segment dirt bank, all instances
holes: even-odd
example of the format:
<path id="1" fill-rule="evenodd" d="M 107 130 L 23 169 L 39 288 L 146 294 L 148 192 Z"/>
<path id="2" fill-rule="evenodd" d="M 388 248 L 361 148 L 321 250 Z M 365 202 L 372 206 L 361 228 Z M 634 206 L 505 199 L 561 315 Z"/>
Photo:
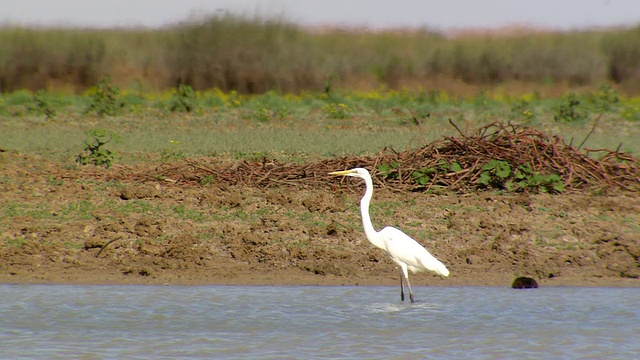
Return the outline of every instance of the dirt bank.
<path id="1" fill-rule="evenodd" d="M 132 168 L 116 166 L 108 170 L 90 167 L 77 168 L 17 154 L 3 153 L 1 159 L 0 283 L 162 284 L 246 284 L 397 285 L 398 273 L 389 259 L 367 242 L 361 229 L 358 203 L 361 193 L 356 179 L 350 179 L 351 187 L 334 183 L 330 186 L 297 187 L 286 185 L 264 188 L 237 186 L 210 181 L 196 184 L 161 178 L 142 182 L 129 180 L 132 174 L 155 173 L 158 164 L 144 164 Z M 443 278 L 429 274 L 412 275 L 414 286 L 487 285 L 508 286 L 515 277 L 523 275 L 535 278 L 541 286 L 640 286 L 640 196 L 635 193 L 598 194 L 570 193 L 561 195 L 480 193 L 435 195 L 423 193 L 399 192 L 377 188 L 372 202 L 372 216 L 375 226 L 394 225 L 416 238 L 450 269 L 451 277 Z"/>

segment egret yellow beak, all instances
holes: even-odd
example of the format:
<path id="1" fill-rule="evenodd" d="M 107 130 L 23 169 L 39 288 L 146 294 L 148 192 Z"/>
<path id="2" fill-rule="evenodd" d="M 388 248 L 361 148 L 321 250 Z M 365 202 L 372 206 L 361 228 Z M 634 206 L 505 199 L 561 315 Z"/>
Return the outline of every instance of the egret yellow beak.
<path id="1" fill-rule="evenodd" d="M 347 175 L 355 172 L 353 171 L 355 170 L 346 170 L 342 171 L 330 172 L 329 175 Z"/>

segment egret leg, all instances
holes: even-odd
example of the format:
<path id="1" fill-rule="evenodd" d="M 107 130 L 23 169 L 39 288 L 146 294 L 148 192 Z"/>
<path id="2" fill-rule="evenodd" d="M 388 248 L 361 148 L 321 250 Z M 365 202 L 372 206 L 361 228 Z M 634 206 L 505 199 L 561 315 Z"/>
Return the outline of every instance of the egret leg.
<path id="1" fill-rule="evenodd" d="M 409 281 L 408 276 L 405 279 L 409 292 L 409 295 L 411 303 L 413 303 L 415 302 L 414 297 L 411 286 Z"/>
<path id="2" fill-rule="evenodd" d="M 404 276 L 401 269 L 400 268 L 401 275 L 400 273 L 400 278 L 401 296 L 401 301 L 404 301 L 405 297 L 404 291 L 404 287 L 403 280 Z"/>
<path id="3" fill-rule="evenodd" d="M 402 263 L 401 263 L 397 265 L 399 265 L 401 276 L 400 275 L 401 287 L 401 299 L 403 302 L 405 297 L 404 294 L 404 286 L 403 282 L 406 283 L 409 292 L 409 296 L 411 301 L 411 303 L 415 303 L 414 298 L 408 277 L 408 270 L 406 264 Z"/>

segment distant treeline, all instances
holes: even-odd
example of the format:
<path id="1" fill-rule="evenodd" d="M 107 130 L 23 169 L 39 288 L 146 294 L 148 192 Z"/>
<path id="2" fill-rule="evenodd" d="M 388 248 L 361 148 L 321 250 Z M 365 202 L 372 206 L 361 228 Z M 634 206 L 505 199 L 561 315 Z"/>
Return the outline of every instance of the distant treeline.
<path id="1" fill-rule="evenodd" d="M 219 88 L 224 91 L 235 90 L 242 93 L 259 93 L 271 90 L 290 92 L 330 90 L 332 86 L 359 87 L 363 84 L 399 88 L 404 86 L 428 88 L 437 79 L 449 79 L 473 85 L 494 85 L 512 81 L 542 84 L 562 83 L 580 86 L 613 83 L 632 93 L 640 93 L 640 28 L 554 33 L 483 35 L 469 35 L 452 38 L 427 30 L 375 32 L 332 29 L 320 31 L 307 29 L 280 19 L 249 18 L 226 15 L 187 22 L 161 29 L 45 29 L 8 26 L 0 29 L 0 91 L 66 88 L 80 92 L 108 76 L 114 83 L 127 87 L 138 86 L 145 89 L 156 90 L 186 84 L 195 89 Z"/>

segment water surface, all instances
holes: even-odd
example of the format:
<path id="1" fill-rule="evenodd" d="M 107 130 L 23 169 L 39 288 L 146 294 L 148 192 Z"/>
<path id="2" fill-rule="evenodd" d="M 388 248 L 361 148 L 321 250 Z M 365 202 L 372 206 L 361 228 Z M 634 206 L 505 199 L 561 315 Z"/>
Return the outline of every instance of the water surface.
<path id="1" fill-rule="evenodd" d="M 640 352 L 640 289 L 600 288 L 541 288 L 532 290 L 486 287 L 414 287 L 417 304 L 400 303 L 396 287 L 359 287 L 159 286 L 0 285 L 0 357 L 8 359 L 23 358 L 223 358 L 263 359 L 308 358 L 346 359 L 356 358 L 381 359 L 431 358 L 435 359 L 562 358 L 636 358 Z"/>

